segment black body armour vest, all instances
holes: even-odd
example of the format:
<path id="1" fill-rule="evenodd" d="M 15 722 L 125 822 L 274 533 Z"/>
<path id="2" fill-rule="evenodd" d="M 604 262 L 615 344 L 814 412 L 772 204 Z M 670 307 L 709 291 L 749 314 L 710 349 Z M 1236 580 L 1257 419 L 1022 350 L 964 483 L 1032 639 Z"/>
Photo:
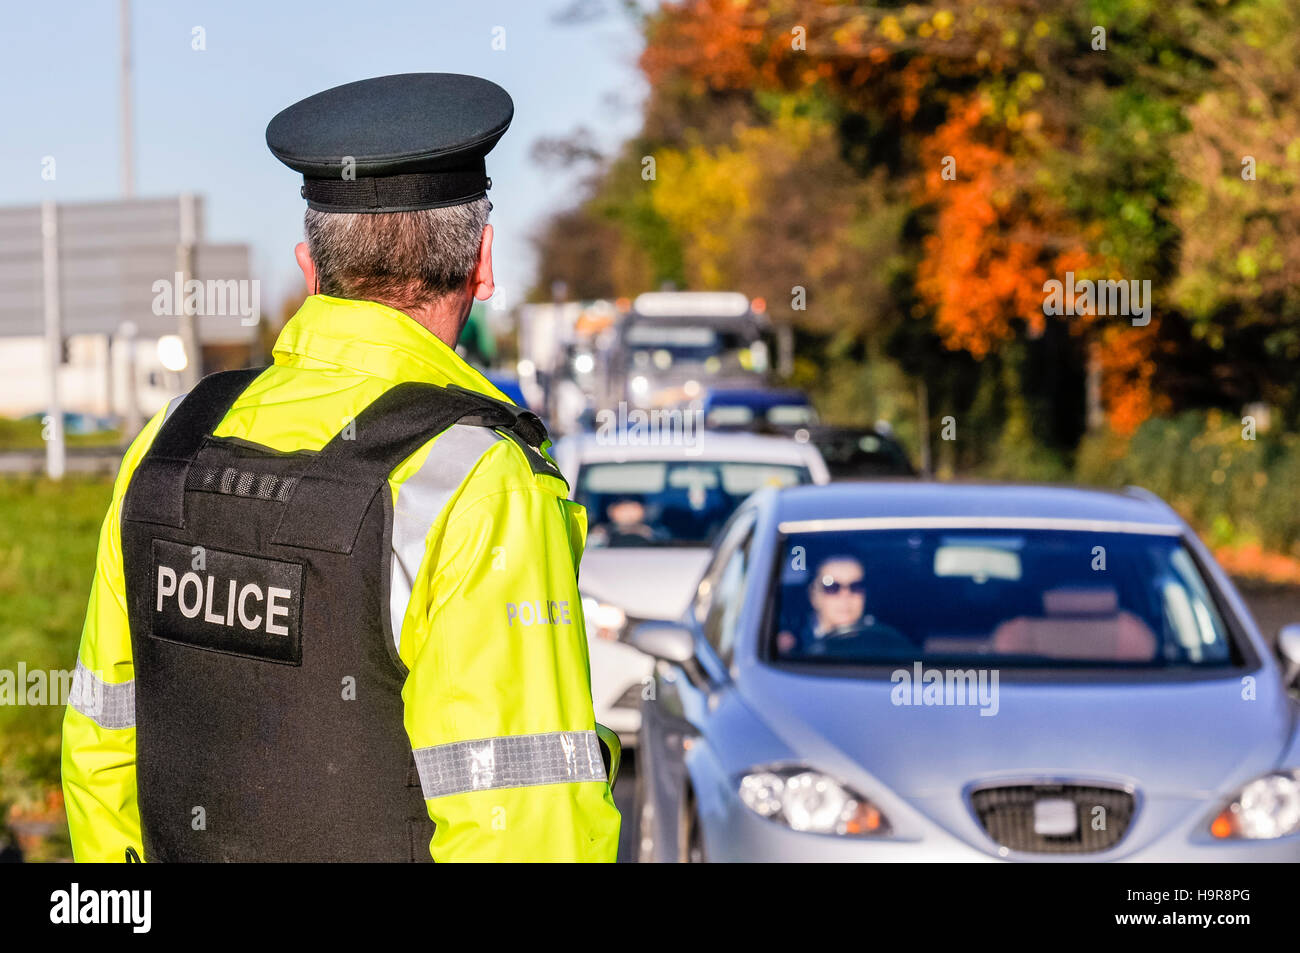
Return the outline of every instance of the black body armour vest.
<path id="1" fill-rule="evenodd" d="M 393 498 L 386 478 L 397 464 L 455 422 L 499 428 L 535 460 L 546 433 L 536 416 L 506 403 L 460 388 L 403 382 L 385 393 L 319 451 L 282 452 L 211 432 L 260 369 L 213 374 L 199 383 L 165 422 L 131 480 L 123 505 L 121 533 L 136 690 L 138 800 L 146 861 L 428 861 L 432 831 L 403 720 L 402 688 L 407 672 L 395 649 L 389 606 Z"/>

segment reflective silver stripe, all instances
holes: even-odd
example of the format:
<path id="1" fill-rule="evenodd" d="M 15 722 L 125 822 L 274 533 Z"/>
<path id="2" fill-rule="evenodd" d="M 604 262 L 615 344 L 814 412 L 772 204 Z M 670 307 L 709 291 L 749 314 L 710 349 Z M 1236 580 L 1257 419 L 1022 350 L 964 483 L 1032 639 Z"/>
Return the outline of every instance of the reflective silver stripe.
<path id="1" fill-rule="evenodd" d="M 393 551 L 390 594 L 390 614 L 395 645 L 400 649 L 401 626 L 410 599 L 414 579 L 424 558 L 428 532 L 451 497 L 455 493 L 486 450 L 504 438 L 495 431 L 484 427 L 458 424 L 445 430 L 435 441 L 420 469 L 399 486 L 395 503 L 392 542 Z"/>
<path id="2" fill-rule="evenodd" d="M 164 424 L 166 421 L 185 398 L 186 394 L 183 394 L 171 399 L 168 404 L 165 411 L 163 420 Z"/>
<path id="3" fill-rule="evenodd" d="M 74 675 L 69 701 L 69 705 L 105 729 L 123 729 L 135 726 L 135 687 L 134 680 L 122 683 L 106 683 L 88 669 L 78 660 Z"/>
<path id="4" fill-rule="evenodd" d="M 572 731 L 498 737 L 447 744 L 414 750 L 424 798 L 428 799 L 481 790 L 607 780 L 598 737 L 595 731 Z"/>

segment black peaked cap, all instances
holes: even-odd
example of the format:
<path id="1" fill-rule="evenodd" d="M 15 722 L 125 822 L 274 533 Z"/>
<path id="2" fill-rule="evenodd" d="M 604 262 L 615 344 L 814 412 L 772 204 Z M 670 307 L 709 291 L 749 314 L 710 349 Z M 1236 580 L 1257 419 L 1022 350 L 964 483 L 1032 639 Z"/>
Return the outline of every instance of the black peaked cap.
<path id="1" fill-rule="evenodd" d="M 342 85 L 313 95 L 281 111 L 267 124 L 266 144 L 279 160 L 305 177 L 302 193 L 311 208 L 328 212 L 396 212 L 463 204 L 484 196 L 491 183 L 486 174 L 485 157 L 508 128 L 514 113 L 510 95 L 495 83 L 474 76 L 445 73 L 412 73 L 378 77 Z"/>

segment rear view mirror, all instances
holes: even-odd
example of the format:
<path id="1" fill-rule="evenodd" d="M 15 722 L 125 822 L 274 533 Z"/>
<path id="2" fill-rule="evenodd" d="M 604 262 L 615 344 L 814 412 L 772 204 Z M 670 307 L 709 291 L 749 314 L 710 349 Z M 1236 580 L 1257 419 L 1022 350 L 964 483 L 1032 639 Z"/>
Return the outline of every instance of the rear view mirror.
<path id="1" fill-rule="evenodd" d="M 1300 680 L 1300 624 L 1291 624 L 1283 627 L 1279 632 L 1277 644 L 1278 653 L 1285 665 L 1284 682 L 1289 686 L 1296 685 Z"/>

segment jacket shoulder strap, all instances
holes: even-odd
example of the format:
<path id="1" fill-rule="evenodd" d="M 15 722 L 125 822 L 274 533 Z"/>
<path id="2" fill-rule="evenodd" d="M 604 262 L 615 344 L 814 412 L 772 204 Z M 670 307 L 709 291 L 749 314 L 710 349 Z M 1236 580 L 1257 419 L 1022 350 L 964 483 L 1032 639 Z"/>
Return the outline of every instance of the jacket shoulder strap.
<path id="1" fill-rule="evenodd" d="M 131 478 L 123 505 L 123 517 L 130 520 L 183 527 L 184 490 L 188 473 L 195 456 L 240 395 L 266 368 L 261 367 L 215 373 L 204 377 L 184 398 L 163 424 Z"/>

